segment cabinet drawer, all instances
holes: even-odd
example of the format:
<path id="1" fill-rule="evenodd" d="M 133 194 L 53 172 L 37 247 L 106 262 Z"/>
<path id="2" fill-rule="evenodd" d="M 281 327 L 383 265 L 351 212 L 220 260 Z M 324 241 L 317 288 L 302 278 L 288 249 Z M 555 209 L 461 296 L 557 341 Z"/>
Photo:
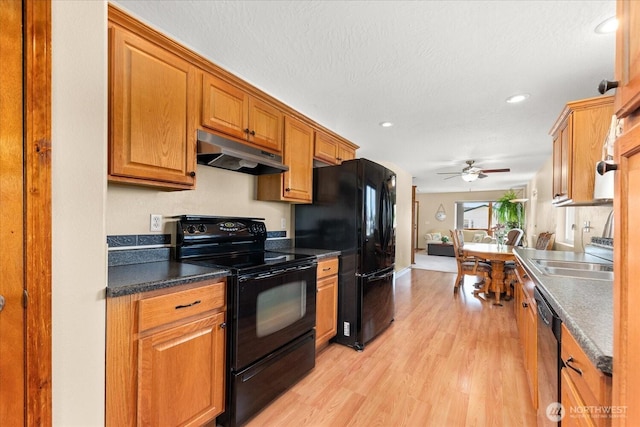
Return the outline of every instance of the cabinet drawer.
<path id="1" fill-rule="evenodd" d="M 321 278 L 336 274 L 338 273 L 339 262 L 337 258 L 331 258 L 327 259 L 318 261 L 317 274 L 317 279 L 321 279 Z"/>
<path id="2" fill-rule="evenodd" d="M 595 367 L 563 323 L 562 328 L 562 335 L 561 356 L 566 365 L 568 360 L 570 360 L 569 365 L 575 369 L 567 367 L 563 369 L 572 381 L 586 406 L 609 406 L 611 403 L 611 377 L 607 376 Z"/>
<path id="3" fill-rule="evenodd" d="M 146 299 L 139 301 L 139 331 L 143 331 L 151 328 L 212 310 L 218 308 L 223 307 L 225 302 L 225 281 L 218 281 L 213 283 L 196 288 L 171 293 Z"/>

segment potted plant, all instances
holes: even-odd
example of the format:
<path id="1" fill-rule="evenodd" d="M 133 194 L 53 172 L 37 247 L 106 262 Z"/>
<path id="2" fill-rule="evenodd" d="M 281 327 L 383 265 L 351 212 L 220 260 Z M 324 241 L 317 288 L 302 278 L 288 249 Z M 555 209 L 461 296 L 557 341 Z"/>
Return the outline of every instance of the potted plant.
<path id="1" fill-rule="evenodd" d="M 508 190 L 501 198 L 496 201 L 493 208 L 495 217 L 500 224 L 505 224 L 507 228 L 522 228 L 522 217 L 524 213 L 522 204 L 519 202 L 512 202 L 511 200 L 519 198 L 518 197 L 514 190 Z"/>
<path id="2" fill-rule="evenodd" d="M 448 243 L 449 241 L 449 237 L 447 236 L 442 236 L 441 238 L 441 242 L 444 244 Z"/>

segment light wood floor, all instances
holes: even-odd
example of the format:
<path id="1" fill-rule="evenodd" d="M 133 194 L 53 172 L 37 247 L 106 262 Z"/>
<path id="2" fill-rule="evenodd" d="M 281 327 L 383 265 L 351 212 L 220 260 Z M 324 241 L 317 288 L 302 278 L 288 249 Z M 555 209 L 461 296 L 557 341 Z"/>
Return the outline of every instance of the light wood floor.
<path id="1" fill-rule="evenodd" d="M 252 419 L 246 426 L 252 427 L 345 426 L 536 426 L 535 412 L 531 404 L 513 312 L 513 301 L 504 302 L 502 308 L 475 298 L 472 294 L 474 280 L 470 276 L 455 296 L 452 291 L 455 274 L 413 269 L 396 279 L 396 314 L 394 323 L 361 352 L 336 344 L 331 345 L 318 355 L 316 366 L 311 373 Z"/>

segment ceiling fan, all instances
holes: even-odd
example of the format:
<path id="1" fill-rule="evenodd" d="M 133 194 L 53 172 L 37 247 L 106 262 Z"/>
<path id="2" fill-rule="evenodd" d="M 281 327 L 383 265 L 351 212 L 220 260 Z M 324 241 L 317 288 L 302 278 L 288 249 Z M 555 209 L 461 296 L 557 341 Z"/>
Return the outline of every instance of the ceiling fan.
<path id="1" fill-rule="evenodd" d="M 510 168 L 494 169 L 484 169 L 474 166 L 475 160 L 467 160 L 466 162 L 468 166 L 464 167 L 461 172 L 442 172 L 437 174 L 452 175 L 443 179 L 449 179 L 454 177 L 459 176 L 465 181 L 469 182 L 474 181 L 479 178 L 485 178 L 488 176 L 487 173 L 510 172 Z"/>

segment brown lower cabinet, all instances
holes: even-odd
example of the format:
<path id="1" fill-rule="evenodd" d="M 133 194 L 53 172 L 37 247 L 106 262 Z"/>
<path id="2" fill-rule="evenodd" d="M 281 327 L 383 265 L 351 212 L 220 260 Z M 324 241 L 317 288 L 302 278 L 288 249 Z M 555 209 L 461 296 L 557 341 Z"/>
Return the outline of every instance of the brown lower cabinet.
<path id="1" fill-rule="evenodd" d="M 226 283 L 224 279 L 216 279 L 167 289 L 111 298 L 107 298 L 106 393 L 106 426 L 164 425 L 199 426 L 211 421 L 224 410 L 225 322 L 226 311 L 225 302 Z"/>
<path id="2" fill-rule="evenodd" d="M 324 259 L 319 261 L 317 269 L 317 287 L 316 310 L 316 352 L 328 346 L 329 340 L 335 336 L 337 332 L 337 307 L 338 285 L 338 270 L 339 262 L 337 257 Z"/>
<path id="3" fill-rule="evenodd" d="M 561 370 L 561 402 L 564 408 L 565 414 L 562 420 L 562 426 L 592 426 L 605 427 L 611 425 L 614 414 L 607 413 L 612 409 L 612 378 L 596 368 L 594 364 L 590 361 L 576 340 L 563 323 L 562 331 L 561 356 L 565 366 Z"/>
<path id="4" fill-rule="evenodd" d="M 533 407 L 537 408 L 538 404 L 537 337 L 537 305 L 533 294 L 535 286 L 534 282 L 530 279 L 522 267 L 518 265 L 516 271 L 518 280 L 515 284 L 514 295 L 514 308 L 521 346 L 523 351 L 523 356 Z"/>

